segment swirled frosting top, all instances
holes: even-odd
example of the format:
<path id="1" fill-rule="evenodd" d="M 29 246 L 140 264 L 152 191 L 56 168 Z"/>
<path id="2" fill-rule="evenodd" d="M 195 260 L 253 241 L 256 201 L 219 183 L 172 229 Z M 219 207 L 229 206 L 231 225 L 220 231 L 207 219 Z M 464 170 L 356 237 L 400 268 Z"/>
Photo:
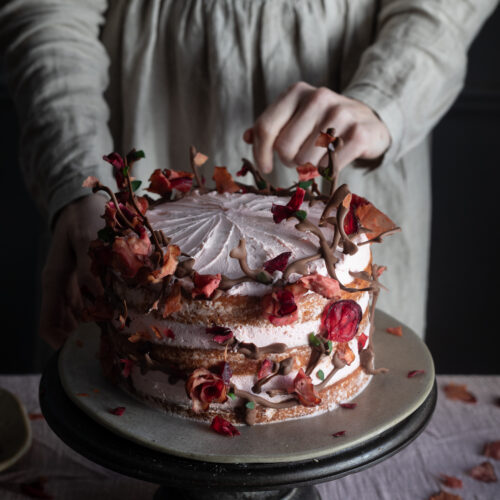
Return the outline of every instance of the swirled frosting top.
<path id="1" fill-rule="evenodd" d="M 284 205 L 289 201 L 286 197 L 269 196 L 250 193 L 242 194 L 219 193 L 215 192 L 200 194 L 195 191 L 177 201 L 163 203 L 148 211 L 148 218 L 154 229 L 163 231 L 182 251 L 195 259 L 194 269 L 201 274 L 215 274 L 220 273 L 230 278 L 237 278 L 243 275 L 238 260 L 230 257 L 229 252 L 237 246 L 243 237 L 246 241 L 249 266 L 254 269 L 261 268 L 264 262 L 284 252 L 291 252 L 290 262 L 318 253 L 319 241 L 315 235 L 298 231 L 295 227 L 298 221 L 294 218 L 276 224 L 273 220 L 271 209 L 272 203 Z M 365 269 L 370 259 L 370 245 L 361 245 L 356 254 L 349 256 L 337 251 L 336 254 L 340 259 L 336 266 L 337 277 L 344 284 L 352 281 L 349 271 L 358 272 Z M 235 295 L 262 295 L 269 292 L 271 286 L 253 282 L 245 282 L 231 288 L 227 293 Z M 318 202 L 311 206 L 304 202 L 301 208 L 307 211 L 308 220 L 317 225 L 324 207 L 323 203 Z M 308 271 L 326 275 L 327 271 L 323 259 L 317 259 L 309 264 Z M 332 228 L 322 228 L 327 239 L 331 240 L 333 232 Z M 354 237 L 353 242 L 359 242 L 366 239 L 365 235 Z M 299 275 L 290 275 L 290 281 L 296 281 Z"/>

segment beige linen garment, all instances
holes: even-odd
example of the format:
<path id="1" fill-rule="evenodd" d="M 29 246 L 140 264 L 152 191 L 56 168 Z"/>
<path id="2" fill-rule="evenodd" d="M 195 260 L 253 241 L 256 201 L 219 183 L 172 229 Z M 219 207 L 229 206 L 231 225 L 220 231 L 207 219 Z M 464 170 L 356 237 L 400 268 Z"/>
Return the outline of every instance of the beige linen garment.
<path id="1" fill-rule="evenodd" d="M 391 292 L 382 294 L 380 306 L 423 336 L 427 279 L 430 221 L 429 131 L 454 101 L 462 85 L 466 66 L 466 51 L 473 37 L 498 2 L 491 0 L 126 0 L 18 0 L 7 2 L 0 10 L 0 34 L 10 88 L 17 106 L 21 128 L 20 160 L 30 190 L 49 220 L 69 202 L 87 193 L 80 185 L 88 174 L 109 182 L 110 170 L 100 157 L 113 150 L 125 152 L 134 147 L 146 150 L 147 159 L 137 164 L 134 175 L 146 181 L 154 168 L 188 169 L 188 146 L 192 143 L 210 157 L 212 164 L 225 165 L 234 173 L 240 166 L 240 157 L 251 155 L 251 148 L 241 140 L 242 133 L 271 102 L 290 85 L 301 80 L 341 92 L 370 106 L 388 126 L 393 141 L 379 169 L 367 175 L 348 166 L 341 177 L 355 192 L 373 201 L 404 229 L 375 250 L 375 260 L 390 267 L 382 279 Z M 297 173 L 277 163 L 271 179 L 279 185 L 288 185 Z"/>

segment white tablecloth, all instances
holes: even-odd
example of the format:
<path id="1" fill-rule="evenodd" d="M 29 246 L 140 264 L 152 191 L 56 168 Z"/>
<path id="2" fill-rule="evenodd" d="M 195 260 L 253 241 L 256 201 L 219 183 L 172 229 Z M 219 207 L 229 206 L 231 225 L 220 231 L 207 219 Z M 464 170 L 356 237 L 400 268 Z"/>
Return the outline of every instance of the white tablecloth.
<path id="1" fill-rule="evenodd" d="M 437 408 L 425 432 L 406 448 L 395 456 L 373 467 L 339 480 L 317 485 L 323 499 L 390 500 L 425 500 L 442 488 L 437 477 L 441 474 L 456 476 L 463 480 L 463 489 L 447 491 L 461 495 L 464 499 L 500 500 L 500 483 L 481 483 L 466 474 L 470 468 L 486 460 L 492 463 L 500 481 L 500 461 L 482 456 L 483 445 L 487 442 L 500 440 L 500 407 L 494 403 L 500 398 L 500 376 L 439 376 L 438 380 L 439 392 Z M 33 442 L 31 449 L 17 464 L 0 474 L 0 500 L 18 500 L 29 498 L 18 492 L 18 485 L 43 476 L 48 479 L 44 489 L 58 500 L 124 500 L 151 499 L 157 487 L 152 484 L 128 478 L 98 466 L 76 453 L 63 443 L 50 429 L 44 420 L 32 420 Z M 26 406 L 28 413 L 39 413 L 38 393 L 39 375 L 26 375 L 22 376 L 0 376 L 0 386 L 16 394 Z M 478 403 L 470 404 L 449 400 L 443 395 L 442 387 L 449 382 L 464 384 L 477 396 Z"/>

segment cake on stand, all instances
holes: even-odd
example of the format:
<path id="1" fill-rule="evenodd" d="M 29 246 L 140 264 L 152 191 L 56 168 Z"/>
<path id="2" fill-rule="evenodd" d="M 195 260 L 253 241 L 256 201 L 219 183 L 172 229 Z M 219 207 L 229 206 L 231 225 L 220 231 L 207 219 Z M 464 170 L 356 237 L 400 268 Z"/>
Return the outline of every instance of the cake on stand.
<path id="1" fill-rule="evenodd" d="M 400 324 L 397 320 L 377 310 L 374 340 L 377 367 L 385 366 L 391 371 L 374 377 L 366 389 L 352 401 L 358 403 L 354 409 L 339 409 L 314 417 L 279 423 L 239 428 L 242 435 L 232 438 L 219 435 L 210 430 L 207 423 L 193 421 L 166 414 L 146 406 L 111 384 L 102 376 L 97 356 L 99 333 L 95 327 L 83 326 L 68 340 L 63 349 L 52 358 L 42 376 L 40 387 L 40 405 L 48 424 L 59 437 L 76 451 L 94 462 L 120 473 L 160 485 L 154 499 L 270 499 L 309 500 L 320 499 L 312 484 L 339 478 L 371 466 L 393 455 L 406 446 L 423 431 L 433 412 L 437 395 L 432 357 L 424 343 L 408 328 L 403 325 L 403 337 L 396 337 L 385 332 L 386 328 Z M 111 414 L 109 410 L 119 406 L 127 407 L 122 417 Z M 418 376 L 408 378 L 408 373 L 414 370 L 424 370 Z M 332 436 L 342 431 L 346 433 L 339 437 Z"/>

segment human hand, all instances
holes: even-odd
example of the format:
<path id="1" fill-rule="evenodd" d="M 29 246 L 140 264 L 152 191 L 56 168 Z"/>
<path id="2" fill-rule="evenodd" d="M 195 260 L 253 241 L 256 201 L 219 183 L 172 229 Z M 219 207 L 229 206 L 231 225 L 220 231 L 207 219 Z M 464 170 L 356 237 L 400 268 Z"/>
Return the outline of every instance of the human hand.
<path id="1" fill-rule="evenodd" d="M 339 170 L 356 159 L 375 160 L 381 157 L 389 147 L 391 140 L 387 127 L 369 107 L 358 101 L 341 95 L 324 87 L 316 88 L 304 82 L 298 82 L 290 87 L 258 117 L 253 127 L 245 132 L 243 137 L 246 142 L 253 144 L 253 154 L 258 167 L 264 173 L 272 172 L 273 165 L 273 151 L 276 151 L 284 164 L 291 167 L 309 162 L 315 165 L 327 166 L 327 157 L 324 149 L 314 146 L 320 132 L 332 127 L 335 131 L 335 135 L 342 137 L 345 145 L 336 152 Z"/>
<path id="2" fill-rule="evenodd" d="M 85 287 L 96 297 L 103 295 L 103 289 L 101 283 L 90 271 L 90 259 L 88 255 L 89 242 L 95 238 L 97 232 L 103 225 L 102 220 L 99 216 L 104 212 L 105 197 L 100 195 L 91 195 L 80 199 L 66 206 L 60 213 L 55 226 L 52 241 L 42 275 L 42 297 L 39 330 L 39 335 L 54 348 L 58 348 L 62 346 L 70 332 L 76 328 L 79 316 L 84 307 L 80 288 Z"/>

